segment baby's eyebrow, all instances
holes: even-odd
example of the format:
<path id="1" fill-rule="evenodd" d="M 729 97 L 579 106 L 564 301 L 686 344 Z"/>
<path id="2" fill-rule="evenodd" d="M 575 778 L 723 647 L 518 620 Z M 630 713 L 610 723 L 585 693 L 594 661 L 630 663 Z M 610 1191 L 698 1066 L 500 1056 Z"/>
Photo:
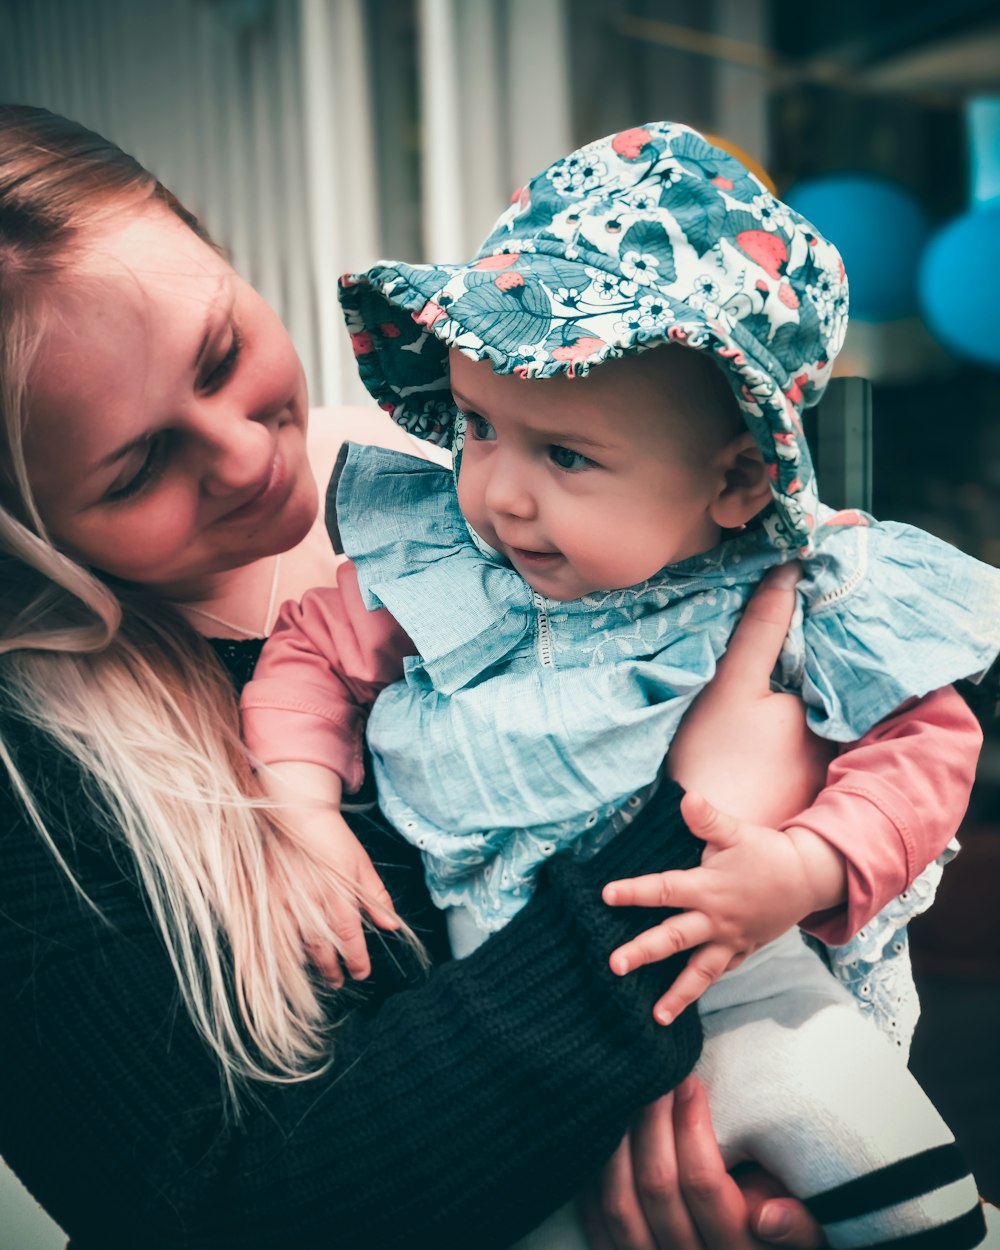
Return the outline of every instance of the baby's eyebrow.
<path id="1" fill-rule="evenodd" d="M 615 444 L 599 439 L 593 438 L 585 434 L 573 430 L 551 431 L 541 430 L 537 432 L 539 436 L 555 443 L 565 443 L 578 444 L 601 450 L 610 450 Z"/>

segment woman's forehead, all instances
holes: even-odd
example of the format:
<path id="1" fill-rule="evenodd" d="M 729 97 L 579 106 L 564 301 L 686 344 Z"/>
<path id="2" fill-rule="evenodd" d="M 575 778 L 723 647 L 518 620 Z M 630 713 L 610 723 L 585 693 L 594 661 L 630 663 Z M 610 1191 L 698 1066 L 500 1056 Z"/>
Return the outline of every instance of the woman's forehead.
<path id="1" fill-rule="evenodd" d="M 201 296 L 206 285 L 219 282 L 223 274 L 232 273 L 227 261 L 200 238 L 170 210 L 155 202 L 137 208 L 131 208 L 96 220 L 79 233 L 73 255 L 64 272 L 61 283 L 70 294 L 76 287 L 82 296 L 100 289 L 94 281 L 132 286 L 138 291 L 146 290 L 152 294 L 162 290 L 181 297 L 189 289 L 192 299 Z"/>

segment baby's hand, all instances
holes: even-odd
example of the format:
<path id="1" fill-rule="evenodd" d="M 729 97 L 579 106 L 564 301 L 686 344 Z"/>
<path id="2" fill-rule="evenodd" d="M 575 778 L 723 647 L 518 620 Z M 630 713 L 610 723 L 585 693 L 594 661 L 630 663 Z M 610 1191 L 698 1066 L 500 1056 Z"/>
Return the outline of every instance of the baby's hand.
<path id="1" fill-rule="evenodd" d="M 668 907 L 682 910 L 612 952 L 611 969 L 619 975 L 686 950 L 694 950 L 685 968 L 654 1008 L 654 1016 L 662 1025 L 670 1022 L 727 971 L 738 966 L 750 954 L 788 930 L 811 913 L 841 902 L 847 884 L 844 860 L 830 845 L 804 830 L 780 831 L 719 813 L 702 797 L 688 792 L 681 801 L 681 813 L 692 832 L 707 843 L 700 867 L 684 871 L 670 871 L 607 884 L 603 892 L 604 902 L 614 906 Z"/>
<path id="2" fill-rule="evenodd" d="M 286 905 L 299 922 L 305 946 L 316 969 L 327 980 L 338 987 L 344 983 L 344 973 L 356 980 L 365 979 L 372 971 L 365 936 L 364 915 L 380 929 L 395 930 L 399 924 L 392 898 L 374 867 L 368 854 L 338 810 L 311 813 L 304 821 L 298 812 L 289 820 L 307 853 L 302 860 L 305 872 L 286 897 Z M 317 863 L 330 865 L 344 885 L 340 890 L 316 870 Z M 336 940 L 330 938 L 331 929 Z"/>
<path id="3" fill-rule="evenodd" d="M 371 970 L 364 930 L 363 915 L 382 930 L 396 930 L 400 923 L 391 897 L 364 848 L 340 813 L 341 783 L 338 775 L 320 766 L 296 761 L 271 765 L 261 773 L 261 781 L 278 806 L 278 814 L 300 848 L 298 878 L 284 880 L 284 905 L 299 925 L 304 945 L 318 972 L 335 986 L 342 986 L 345 972 L 354 979 L 366 979 Z"/>

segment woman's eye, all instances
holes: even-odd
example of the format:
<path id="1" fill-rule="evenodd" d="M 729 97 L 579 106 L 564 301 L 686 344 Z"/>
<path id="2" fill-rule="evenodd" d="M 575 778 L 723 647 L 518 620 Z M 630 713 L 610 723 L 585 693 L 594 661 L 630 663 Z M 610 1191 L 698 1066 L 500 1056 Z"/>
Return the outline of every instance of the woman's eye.
<path id="1" fill-rule="evenodd" d="M 466 414 L 468 425 L 477 441 L 496 441 L 496 431 L 489 421 L 477 414 Z"/>
<path id="2" fill-rule="evenodd" d="M 238 329 L 234 324 L 230 346 L 225 354 L 202 380 L 200 384 L 200 389 L 207 394 L 212 394 L 220 389 L 234 372 L 243 347 L 243 339 Z"/>
<path id="3" fill-rule="evenodd" d="M 560 445 L 551 445 L 549 449 L 549 457 L 555 465 L 563 470 L 576 471 L 593 466 L 595 462 L 578 452 Z"/>
<path id="4" fill-rule="evenodd" d="M 166 452 L 166 435 L 157 435 L 147 440 L 146 454 L 136 473 L 122 485 L 112 488 L 105 496 L 105 502 L 119 503 L 138 495 L 159 476 L 165 464 Z"/>

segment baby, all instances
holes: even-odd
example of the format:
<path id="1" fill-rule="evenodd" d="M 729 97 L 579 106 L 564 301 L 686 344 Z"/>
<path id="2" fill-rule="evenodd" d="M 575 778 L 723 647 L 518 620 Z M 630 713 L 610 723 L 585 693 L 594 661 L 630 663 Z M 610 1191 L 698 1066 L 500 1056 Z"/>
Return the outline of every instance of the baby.
<path id="1" fill-rule="evenodd" d="M 360 782 L 364 718 L 380 805 L 401 834 L 423 850 L 428 883 L 460 955 L 512 916 L 530 895 L 542 865 L 562 848 L 586 855 L 622 828 L 655 791 L 676 725 L 710 679 L 748 597 L 768 568 L 801 560 L 800 607 L 779 666 L 783 686 L 801 693 L 816 733 L 849 744 L 891 716 L 935 720 L 948 682 L 985 672 L 1000 647 L 1000 575 L 923 532 L 820 505 L 799 414 L 821 394 L 844 334 L 847 296 L 842 266 L 833 247 L 730 157 L 683 126 L 663 122 L 609 137 L 557 162 L 521 191 L 470 265 L 382 264 L 342 285 L 341 296 L 366 386 L 408 431 L 454 449 L 453 469 L 380 449 L 351 447 L 331 493 L 331 526 L 350 559 L 335 585 L 288 606 L 243 700 L 247 744 L 289 784 L 333 806 Z M 919 1235 L 960 1250 L 985 1236 L 974 1187 L 948 1131 L 901 1061 L 799 934 L 798 924 L 841 942 L 872 921 L 839 964 L 877 1004 L 893 996 L 877 976 L 902 946 L 895 933 L 915 907 L 912 897 L 874 920 L 853 895 L 875 873 L 867 844 L 887 828 L 860 787 L 853 822 L 802 818 L 776 829 L 763 782 L 758 823 L 719 837 L 694 800 L 686 810 L 708 845 L 700 868 L 609 888 L 608 901 L 677 905 L 685 909 L 613 956 L 616 971 L 694 947 L 657 1014 L 682 1025 L 697 992 L 705 1040 L 699 1067 L 728 1160 L 754 1156 L 810 1204 L 833 1246 L 885 1244 Z M 305 806 L 294 818 L 366 878 L 363 852 L 327 809 Z M 967 721 L 949 711 L 964 744 L 976 741 Z M 942 848 L 906 864 L 908 882 Z"/>

